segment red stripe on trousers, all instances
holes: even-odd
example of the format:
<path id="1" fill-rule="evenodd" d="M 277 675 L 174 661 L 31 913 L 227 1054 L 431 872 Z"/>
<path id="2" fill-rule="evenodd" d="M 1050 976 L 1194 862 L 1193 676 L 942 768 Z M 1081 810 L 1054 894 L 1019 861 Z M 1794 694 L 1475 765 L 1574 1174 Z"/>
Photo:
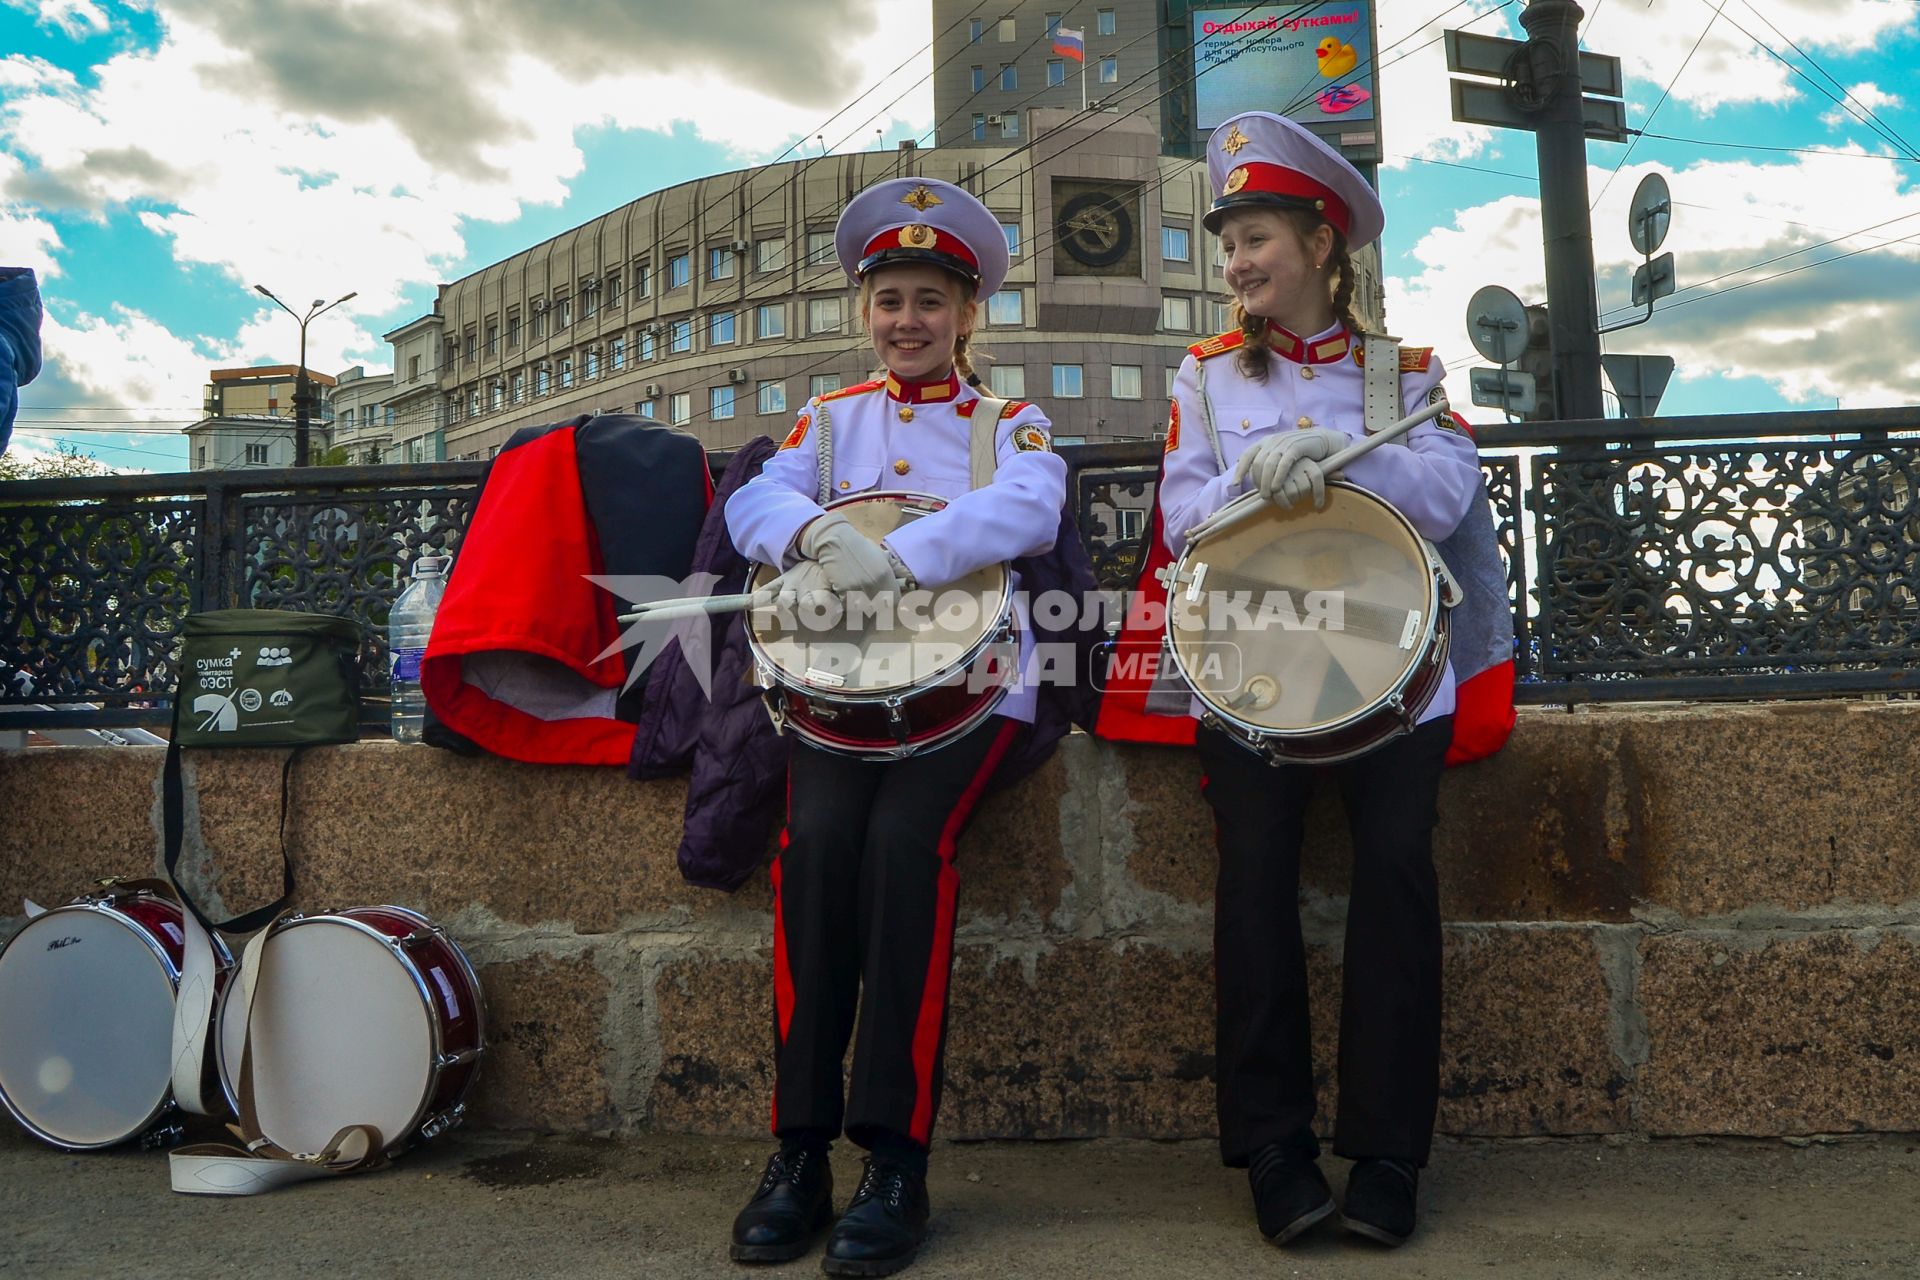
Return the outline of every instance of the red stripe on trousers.
<path id="1" fill-rule="evenodd" d="M 946 820 L 937 847 L 942 864 L 939 874 L 935 929 L 912 1048 L 912 1058 L 916 1083 L 916 1098 L 909 1137 L 923 1145 L 929 1145 L 933 1106 L 933 1076 L 946 1005 L 957 898 L 958 876 L 952 864 L 958 836 L 1021 725 L 1010 718 L 1003 724 L 982 765 Z"/>
<path id="2" fill-rule="evenodd" d="M 790 842 L 791 800 L 791 779 L 789 774 L 787 789 L 787 825 L 783 825 L 779 837 L 779 850 L 771 866 L 771 880 L 774 893 L 774 909 L 773 970 L 777 1028 L 780 1045 L 785 1045 L 795 1002 L 793 982 L 788 958 L 782 905 L 783 855 Z M 778 1133 L 777 1088 L 773 1092 L 770 1127 Z"/>

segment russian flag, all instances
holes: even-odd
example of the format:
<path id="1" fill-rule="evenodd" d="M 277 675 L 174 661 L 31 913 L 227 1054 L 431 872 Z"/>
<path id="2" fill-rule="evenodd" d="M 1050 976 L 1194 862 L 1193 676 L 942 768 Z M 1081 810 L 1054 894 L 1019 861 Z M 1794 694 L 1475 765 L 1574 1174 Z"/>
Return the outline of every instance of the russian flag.
<path id="1" fill-rule="evenodd" d="M 1085 59 L 1084 31 L 1058 26 L 1053 34 L 1051 49 L 1054 54 L 1084 63 Z"/>

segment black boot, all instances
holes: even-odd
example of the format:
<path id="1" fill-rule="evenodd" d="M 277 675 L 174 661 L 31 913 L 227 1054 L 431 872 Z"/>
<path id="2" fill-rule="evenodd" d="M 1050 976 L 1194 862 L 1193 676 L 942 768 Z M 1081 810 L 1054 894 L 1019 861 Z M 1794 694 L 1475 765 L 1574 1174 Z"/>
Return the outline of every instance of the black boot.
<path id="1" fill-rule="evenodd" d="M 1414 1165 L 1400 1160 L 1380 1158 L 1361 1158 L 1350 1171 L 1342 1223 L 1347 1230 L 1389 1246 L 1400 1246 L 1411 1236 L 1415 1228 L 1418 1170 Z"/>
<path id="2" fill-rule="evenodd" d="M 1275 1144 L 1262 1149 L 1251 1161 L 1249 1175 L 1260 1231 L 1272 1244 L 1286 1244 L 1332 1214 L 1336 1208 L 1329 1186 L 1314 1160 L 1306 1154 Z"/>
<path id="3" fill-rule="evenodd" d="M 831 1171 L 826 1148 L 802 1147 L 775 1153 L 768 1162 L 755 1193 L 733 1222 L 729 1254 L 734 1261 L 752 1263 L 786 1262 L 805 1253 L 832 1217 L 832 1190 Z"/>
<path id="4" fill-rule="evenodd" d="M 869 1157 L 857 1191 L 828 1239 L 823 1265 L 826 1275 L 873 1277 L 891 1275 L 911 1263 L 925 1237 L 930 1208 L 923 1174 L 877 1157 Z"/>

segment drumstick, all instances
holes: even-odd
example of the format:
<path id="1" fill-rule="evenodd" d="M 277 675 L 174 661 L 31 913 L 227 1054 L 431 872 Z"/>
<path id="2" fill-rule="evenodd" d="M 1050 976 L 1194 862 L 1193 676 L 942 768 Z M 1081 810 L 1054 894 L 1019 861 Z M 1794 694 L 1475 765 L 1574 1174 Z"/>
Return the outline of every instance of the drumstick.
<path id="1" fill-rule="evenodd" d="M 675 598 L 642 603 L 631 612 L 617 615 L 617 620 L 624 623 L 671 620 L 714 614 L 747 611 L 774 604 L 775 596 L 770 591 L 751 593 Z"/>
<path id="2" fill-rule="evenodd" d="M 1352 444 L 1320 463 L 1324 473 L 1332 475 L 1373 450 L 1405 434 L 1414 427 L 1450 410 L 1444 395 L 1441 399 Z M 1222 508 L 1187 532 L 1187 541 L 1189 545 L 1204 536 L 1219 532 L 1250 518 L 1264 508 L 1262 502 L 1251 502 L 1237 511 L 1234 503 Z"/>

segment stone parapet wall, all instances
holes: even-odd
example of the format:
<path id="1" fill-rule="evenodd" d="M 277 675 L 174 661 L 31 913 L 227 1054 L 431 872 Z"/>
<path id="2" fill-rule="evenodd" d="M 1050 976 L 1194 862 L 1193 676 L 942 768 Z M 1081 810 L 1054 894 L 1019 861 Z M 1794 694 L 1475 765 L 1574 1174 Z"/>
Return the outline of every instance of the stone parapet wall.
<path id="1" fill-rule="evenodd" d="M 1437 847 L 1447 948 L 1441 1130 L 1484 1136 L 1614 1133 L 1783 1135 L 1920 1127 L 1920 832 L 1907 797 L 1920 765 L 1920 706 L 1812 702 L 1749 707 L 1528 711 L 1503 755 L 1447 775 Z M 734 896 L 685 886 L 673 865 L 685 788 L 676 782 L 632 783 L 613 770 L 537 767 L 372 742 L 303 752 L 293 769 L 287 831 L 303 910 L 381 901 L 414 906 L 444 923 L 480 966 L 493 1018 L 476 1115 L 501 1126 L 749 1133 L 764 1128 L 769 1090 L 771 892 L 764 868 Z M 1037 776 L 987 802 L 960 846 L 961 908 L 942 1132 L 951 1137 L 1205 1136 L 1212 1132 L 1211 827 L 1191 752 L 1114 746 L 1074 737 Z M 0 755 L 0 935 L 16 926 L 21 898 L 64 902 L 101 874 L 146 874 L 156 862 L 160 750 L 44 749 Z M 231 912 L 270 898 L 278 885 L 281 751 L 189 753 L 189 860 L 208 897 Z M 1312 950 L 1316 1061 L 1330 1108 L 1348 852 L 1337 800 L 1324 793 L 1311 816 L 1301 896 Z"/>

